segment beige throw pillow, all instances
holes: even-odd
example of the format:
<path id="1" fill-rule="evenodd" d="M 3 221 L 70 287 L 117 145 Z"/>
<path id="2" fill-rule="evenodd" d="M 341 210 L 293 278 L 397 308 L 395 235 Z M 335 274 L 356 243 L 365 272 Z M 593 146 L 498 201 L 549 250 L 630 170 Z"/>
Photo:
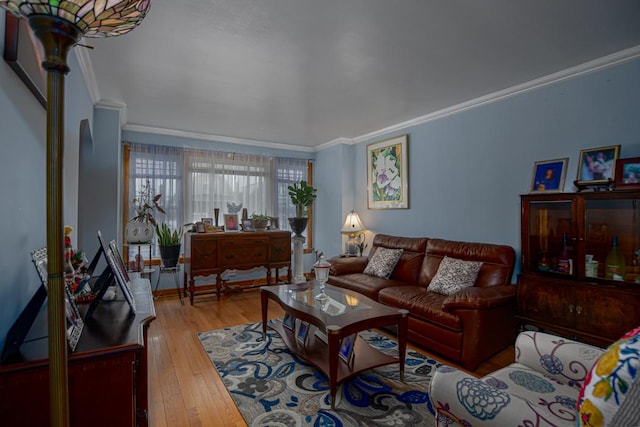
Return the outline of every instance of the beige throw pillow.
<path id="1" fill-rule="evenodd" d="M 427 290 L 446 295 L 452 295 L 463 289 L 474 285 L 483 262 L 475 261 L 467 261 L 445 256 L 442 260 L 437 271 Z"/>
<path id="2" fill-rule="evenodd" d="M 363 272 L 365 274 L 380 277 L 385 279 L 389 278 L 399 260 L 403 253 L 403 249 L 391 249 L 382 247 L 378 247 L 371 259 L 369 261 Z"/>

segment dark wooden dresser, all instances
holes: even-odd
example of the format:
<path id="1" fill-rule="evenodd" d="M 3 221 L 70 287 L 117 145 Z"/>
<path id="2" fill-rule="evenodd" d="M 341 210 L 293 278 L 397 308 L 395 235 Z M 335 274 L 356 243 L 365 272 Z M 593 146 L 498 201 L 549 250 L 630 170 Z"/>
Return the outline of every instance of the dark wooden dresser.
<path id="1" fill-rule="evenodd" d="M 189 233 L 185 234 L 184 271 L 184 283 L 185 293 L 189 295 L 191 304 L 197 292 L 194 278 L 216 275 L 216 296 L 220 300 L 221 284 L 221 275 L 225 270 L 234 269 L 243 270 L 258 267 L 265 267 L 267 271 L 267 284 L 271 283 L 271 269 L 276 269 L 276 282 L 278 278 L 278 268 L 288 268 L 288 282 L 291 276 L 291 231 L 267 231 L 263 232 L 228 232 L 206 233 Z"/>
<path id="2" fill-rule="evenodd" d="M 120 294 L 114 301 L 101 302 L 94 312 L 92 319 L 87 319 L 75 352 L 68 355 L 69 411 L 70 425 L 79 427 L 148 426 L 148 406 L 147 333 L 149 325 L 156 317 L 149 281 L 144 279 L 133 279 L 131 285 L 136 304 L 136 315 L 130 315 L 129 306 Z M 49 426 L 49 401 L 48 342 L 46 335 L 46 308 L 34 324 L 27 338 L 20 348 L 21 361 L 0 365 L 0 424 L 4 426 Z M 80 310 L 83 315 L 87 305 L 79 305 Z M 45 336 L 38 336 L 39 330 L 44 330 Z"/>

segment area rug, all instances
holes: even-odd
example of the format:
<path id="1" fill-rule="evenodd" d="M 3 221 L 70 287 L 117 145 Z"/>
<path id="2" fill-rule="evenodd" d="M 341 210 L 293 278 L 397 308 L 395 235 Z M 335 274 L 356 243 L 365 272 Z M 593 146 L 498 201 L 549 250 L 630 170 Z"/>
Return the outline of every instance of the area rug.
<path id="1" fill-rule="evenodd" d="M 404 383 L 400 381 L 398 363 L 365 371 L 340 385 L 336 397 L 335 409 L 331 410 L 328 379 L 318 370 L 292 354 L 275 331 L 268 327 L 266 341 L 263 337 L 261 322 L 211 331 L 196 334 L 242 415 L 249 426 L 418 426 L 434 426 L 434 412 L 428 396 L 428 389 L 432 374 L 440 364 L 424 355 L 412 350 L 407 351 Z M 397 355 L 397 342 L 373 331 L 364 331 L 359 335 L 371 345 L 388 354 Z"/>

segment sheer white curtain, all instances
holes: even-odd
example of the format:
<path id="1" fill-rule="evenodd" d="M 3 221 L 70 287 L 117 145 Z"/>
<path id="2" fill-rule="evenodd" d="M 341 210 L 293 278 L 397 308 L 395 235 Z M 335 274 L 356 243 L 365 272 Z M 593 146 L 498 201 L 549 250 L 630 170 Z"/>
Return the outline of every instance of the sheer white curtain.
<path id="1" fill-rule="evenodd" d="M 182 148 L 130 143 L 128 199 L 128 219 L 135 216 L 133 200 L 141 194 L 142 186 L 149 182 L 151 198 L 158 193 L 162 195 L 158 202 L 166 214 L 157 211 L 152 212 L 158 224 L 164 222 L 173 229 L 178 229 L 184 224 L 183 211 L 183 159 Z"/>
<path id="2" fill-rule="evenodd" d="M 185 201 L 184 210 L 186 219 L 191 222 L 196 222 L 204 218 L 214 218 L 214 209 L 219 208 L 219 225 L 223 224 L 223 213 L 230 213 L 228 205 L 246 208 L 249 216 L 254 213 L 272 216 L 274 212 L 274 198 L 271 183 L 273 179 L 273 157 L 262 155 L 218 152 L 197 150 L 185 150 Z"/>
<path id="3" fill-rule="evenodd" d="M 156 212 L 156 219 L 176 229 L 186 223 L 197 222 L 204 218 L 215 218 L 214 210 L 219 208 L 219 225 L 223 225 L 223 214 L 229 213 L 228 204 L 246 208 L 249 215 L 255 213 L 278 217 L 280 229 L 289 230 L 288 218 L 295 216 L 295 207 L 291 204 L 287 187 L 295 182 L 309 179 L 309 161 L 305 159 L 275 157 L 266 155 L 222 152 L 130 143 L 129 192 L 128 196 L 129 206 L 128 219 L 135 215 L 132 202 L 149 179 L 152 194 L 162 194 L 160 202 L 167 215 Z"/>
<path id="4" fill-rule="evenodd" d="M 295 206 L 291 203 L 288 191 L 288 186 L 303 180 L 308 181 L 308 165 L 309 161 L 305 159 L 289 158 L 277 158 L 274 161 L 275 167 L 274 192 L 276 196 L 276 203 L 274 215 L 279 218 L 280 228 L 286 230 L 290 229 L 288 222 L 288 218 L 295 217 Z M 307 229 L 302 235 L 307 236 Z"/>

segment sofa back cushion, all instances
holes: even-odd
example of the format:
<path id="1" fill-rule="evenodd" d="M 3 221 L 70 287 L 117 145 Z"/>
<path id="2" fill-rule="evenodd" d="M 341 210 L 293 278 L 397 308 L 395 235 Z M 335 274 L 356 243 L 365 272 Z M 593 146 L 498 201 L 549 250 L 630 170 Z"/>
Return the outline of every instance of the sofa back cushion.
<path id="1" fill-rule="evenodd" d="M 403 249 L 403 253 L 391 274 L 390 279 L 396 280 L 411 285 L 417 285 L 420 271 L 423 264 L 428 238 L 399 237 L 382 234 L 377 234 L 374 238 L 369 256 L 371 259 L 378 247 L 383 247 L 393 249 Z"/>
<path id="2" fill-rule="evenodd" d="M 419 276 L 419 285 L 428 286 L 438 270 L 440 263 L 445 256 L 470 261 L 481 261 L 482 265 L 475 283 L 475 287 L 483 287 L 506 284 L 510 284 L 515 265 L 515 251 L 511 246 L 483 243 L 461 242 L 439 239 L 428 239 L 425 258 Z"/>

